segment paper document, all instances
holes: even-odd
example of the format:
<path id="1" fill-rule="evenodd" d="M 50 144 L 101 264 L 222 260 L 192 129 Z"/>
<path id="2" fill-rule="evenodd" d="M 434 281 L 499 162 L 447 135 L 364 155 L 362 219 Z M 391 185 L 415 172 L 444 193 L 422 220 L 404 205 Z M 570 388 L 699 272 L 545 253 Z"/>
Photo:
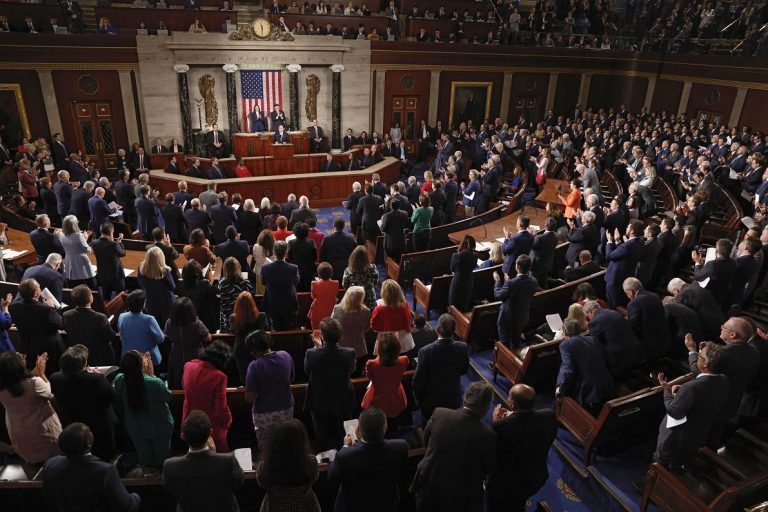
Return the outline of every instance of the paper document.
<path id="1" fill-rule="evenodd" d="M 186 199 L 181 205 L 181 209 L 184 210 L 186 207 L 187 203 Z"/>
<path id="2" fill-rule="evenodd" d="M 248 272 L 241 272 L 241 276 L 243 280 L 248 280 Z"/>
<path id="3" fill-rule="evenodd" d="M 683 424 L 687 422 L 687 417 L 684 416 L 684 417 L 678 420 L 668 415 L 666 417 L 666 427 L 668 428 L 672 428 Z"/>
<path id="4" fill-rule="evenodd" d="M 486 242 L 477 242 L 475 247 L 479 250 L 490 250 L 492 243 Z"/>
<path id="5" fill-rule="evenodd" d="M 475 192 L 474 191 L 469 195 L 464 194 L 464 197 L 471 201 L 473 200 L 475 196 Z"/>
<path id="6" fill-rule="evenodd" d="M 317 454 L 316 457 L 318 463 L 329 463 L 334 461 L 337 451 L 338 450 L 332 449 Z"/>
<path id="7" fill-rule="evenodd" d="M 477 265 L 478 267 L 482 265 L 483 264 L 485 260 L 479 259 L 478 257 L 477 261 Z"/>
<path id="8" fill-rule="evenodd" d="M 357 441 L 357 430 L 359 422 L 356 418 L 351 420 L 348 420 L 343 422 L 345 433 L 351 437 L 353 442 Z"/>
<path id="9" fill-rule="evenodd" d="M 124 273 L 125 277 L 129 277 L 134 271 L 133 269 L 124 269 Z"/>
<path id="10" fill-rule="evenodd" d="M 120 210 L 121 208 L 121 206 L 114 201 L 113 201 L 108 204 L 108 206 L 111 208 L 116 210 Z"/>
<path id="11" fill-rule="evenodd" d="M 250 448 L 240 448 L 234 450 L 234 455 L 238 463 L 243 471 L 252 471 L 253 469 L 252 453 Z"/>
<path id="12" fill-rule="evenodd" d="M 41 297 L 51 302 L 56 309 L 59 309 L 66 306 L 66 304 L 60 303 L 53 295 L 47 287 L 41 291 Z"/>
<path id="13" fill-rule="evenodd" d="M 27 250 L 17 251 L 10 249 L 3 249 L 3 259 L 13 259 L 18 257 L 28 252 Z"/>
<path id="14" fill-rule="evenodd" d="M 90 264 L 92 272 L 94 275 L 97 274 L 97 266 L 93 264 Z"/>
<path id="15" fill-rule="evenodd" d="M 546 315 L 546 321 L 548 325 L 552 332 L 555 332 L 561 329 L 563 325 L 563 321 L 559 314 L 555 313 L 556 314 L 550 314 Z"/>
<path id="16" fill-rule="evenodd" d="M 204 278 L 207 278 L 211 266 L 210 263 L 204 267 L 202 271 L 202 276 L 203 274 Z"/>
<path id="17" fill-rule="evenodd" d="M 731 169 L 730 168 L 729 177 L 730 179 L 737 180 L 738 178 L 738 174 L 735 170 Z"/>
<path id="18" fill-rule="evenodd" d="M 749 229 L 751 229 L 758 225 L 756 223 L 750 216 L 746 216 L 741 219 L 742 224 L 748 228 Z"/>
<path id="19" fill-rule="evenodd" d="M 716 248 L 714 247 L 710 247 L 708 248 L 707 249 L 705 259 L 705 263 L 716 259 Z"/>
<path id="20" fill-rule="evenodd" d="M 120 217 L 123 214 L 119 211 L 109 214 L 109 217 L 116 218 Z"/>
<path id="21" fill-rule="evenodd" d="M 529 228 L 532 233 L 538 233 L 540 230 L 541 232 L 541 227 L 538 225 L 529 225 Z"/>
<path id="22" fill-rule="evenodd" d="M 748 192 L 746 190 L 742 190 L 741 194 L 740 195 L 741 197 L 750 202 L 754 199 L 755 195 Z"/>
<path id="23" fill-rule="evenodd" d="M 423 286 L 428 290 L 431 290 L 431 286 L 433 286 L 431 284 L 427 284 Z"/>
<path id="24" fill-rule="evenodd" d="M 496 241 L 503 244 L 506 239 L 505 237 L 499 237 L 501 238 L 496 238 Z"/>
<path id="25" fill-rule="evenodd" d="M 286 237 L 285 241 L 288 242 L 292 241 L 292 240 L 296 239 L 296 235 L 294 234 L 292 234 L 287 237 Z"/>
<path id="26" fill-rule="evenodd" d="M 239 209 L 241 205 L 239 204 L 233 204 L 232 207 L 236 212 Z"/>

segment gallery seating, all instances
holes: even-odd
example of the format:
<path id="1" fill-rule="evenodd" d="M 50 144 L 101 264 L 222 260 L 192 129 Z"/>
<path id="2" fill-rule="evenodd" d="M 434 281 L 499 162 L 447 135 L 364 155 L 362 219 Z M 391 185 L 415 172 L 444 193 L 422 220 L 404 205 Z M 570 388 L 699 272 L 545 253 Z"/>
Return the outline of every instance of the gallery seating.
<path id="1" fill-rule="evenodd" d="M 419 278 L 423 281 L 430 281 L 433 276 L 440 276 L 450 272 L 450 262 L 451 256 L 458 250 L 456 245 L 419 252 L 405 253 L 401 256 L 400 261 L 396 262 L 391 258 L 386 258 L 387 266 L 387 273 L 388 277 L 398 282 L 401 286 L 405 287 L 409 285 L 415 278 Z"/>

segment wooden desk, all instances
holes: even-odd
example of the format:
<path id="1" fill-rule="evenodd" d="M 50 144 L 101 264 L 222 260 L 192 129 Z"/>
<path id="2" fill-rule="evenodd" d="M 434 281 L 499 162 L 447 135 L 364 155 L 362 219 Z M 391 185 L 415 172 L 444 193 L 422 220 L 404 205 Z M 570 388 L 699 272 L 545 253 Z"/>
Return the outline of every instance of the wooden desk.
<path id="1" fill-rule="evenodd" d="M 4 258 L 4 262 L 6 262 L 17 266 L 22 265 L 35 265 L 37 258 L 36 252 L 31 242 L 29 234 L 15 229 L 7 228 L 6 233 L 10 244 L 2 246 L 3 251 L 11 250 L 16 251 L 26 251 L 25 253 L 14 258 Z"/>
<path id="2" fill-rule="evenodd" d="M 273 132 L 260 132 L 258 133 L 237 133 L 232 137 L 234 138 L 233 151 L 235 156 L 249 157 L 258 156 L 275 156 L 272 146 Z M 299 130 L 288 132 L 293 150 L 293 154 L 305 154 L 309 152 L 309 134 L 305 131 Z"/>
<path id="3" fill-rule="evenodd" d="M 570 191 L 570 182 L 566 180 L 547 179 L 547 180 L 541 192 L 536 196 L 535 200 L 539 206 L 544 207 L 550 202 L 555 203 L 562 206 L 563 204 L 558 195 L 558 187 L 563 187 L 563 191 Z"/>
<path id="4" fill-rule="evenodd" d="M 448 237 L 453 243 L 460 244 L 466 235 L 470 235 L 474 237 L 477 242 L 492 243 L 505 236 L 503 230 L 505 226 L 511 231 L 516 232 L 516 221 L 522 214 L 530 218 L 530 225 L 543 229 L 548 215 L 544 209 L 527 207 L 523 210 L 519 210 L 509 215 L 494 221 L 486 223 L 484 227 L 481 225 L 449 234 Z"/>
<path id="5" fill-rule="evenodd" d="M 198 19 L 208 32 L 219 33 L 221 26 L 225 21 L 227 17 L 231 17 L 231 22 L 237 24 L 237 11 L 222 12 L 210 10 L 180 10 L 115 7 L 106 8 L 97 6 L 94 10 L 97 21 L 102 17 L 107 17 L 115 28 L 120 32 L 135 34 L 140 22 L 144 22 L 147 29 L 153 32 L 157 29 L 159 21 L 164 21 L 168 30 L 187 32 L 194 20 Z"/>

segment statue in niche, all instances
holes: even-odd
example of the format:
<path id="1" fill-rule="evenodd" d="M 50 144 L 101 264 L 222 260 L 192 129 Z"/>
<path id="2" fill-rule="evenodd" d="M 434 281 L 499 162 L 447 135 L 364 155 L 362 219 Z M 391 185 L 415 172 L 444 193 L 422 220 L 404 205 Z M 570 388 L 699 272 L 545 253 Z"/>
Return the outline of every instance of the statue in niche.
<path id="1" fill-rule="evenodd" d="M 204 74 L 198 81 L 199 90 L 204 102 L 206 124 L 210 126 L 216 123 L 218 119 L 218 108 L 214 93 L 215 83 L 215 79 L 209 74 Z"/>
<path id="2" fill-rule="evenodd" d="M 320 89 L 320 80 L 318 76 L 314 74 L 309 74 L 306 79 L 307 93 L 305 104 L 305 108 L 307 120 L 311 121 L 317 118 L 317 99 Z"/>

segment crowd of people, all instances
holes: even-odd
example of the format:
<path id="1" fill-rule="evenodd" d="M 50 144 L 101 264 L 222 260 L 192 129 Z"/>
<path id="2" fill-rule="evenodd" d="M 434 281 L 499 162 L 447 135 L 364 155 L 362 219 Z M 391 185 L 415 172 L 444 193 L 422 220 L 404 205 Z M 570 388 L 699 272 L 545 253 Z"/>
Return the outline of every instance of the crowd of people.
<path id="1" fill-rule="evenodd" d="M 38 262 L 22 272 L 17 295 L 1 301 L 0 395 L 13 451 L 26 463 L 43 466 L 44 493 L 62 510 L 83 496 L 85 485 L 66 484 L 79 472 L 99 474 L 98 487 L 128 511 L 139 505 L 117 480 L 116 469 L 102 462 L 118 454 L 117 431 L 127 432 L 142 471 L 162 471 L 163 484 L 182 503 L 233 503 L 232 488 L 242 484 L 242 475 L 229 453 L 231 417 L 225 388 L 240 385 L 251 410 L 259 456 L 256 475 L 266 494 L 262 510 L 318 510 L 312 488 L 318 469 L 312 453 L 339 449 L 329 473 L 347 510 L 367 507 L 374 475 L 383 510 L 390 510 L 408 457 L 403 434 L 414 427 L 414 408 L 419 409 L 426 450 L 410 489 L 420 509 L 479 510 L 485 500 L 492 510 L 520 510 L 547 479 L 546 456 L 557 429 L 552 411 L 533 411 L 535 389 L 513 385 L 507 409 L 495 408 L 491 427 L 482 422 L 492 403 L 493 389 L 480 382 L 460 389 L 469 365 L 469 345 L 454 339 L 456 319 L 443 313 L 434 328 L 409 306 L 402 285 L 382 275 L 339 216 L 331 233 L 323 233 L 307 197 L 290 195 L 284 204 L 248 198 L 218 190 L 215 180 L 196 198 L 181 180 L 177 193 L 156 197 L 143 148 L 135 147 L 114 184 L 87 165 L 57 133 L 53 140 L 22 144 L 4 163 L 15 167 L 22 192 L 11 204 L 15 215 L 33 217 L 38 227 L 29 234 Z M 383 234 L 385 254 L 397 261 L 404 252 L 429 248 L 431 228 L 457 220 L 461 203 L 467 217 L 487 210 L 500 192 L 542 189 L 554 164 L 574 177 L 547 208 L 547 223 L 536 230 L 522 213 L 485 255 L 468 235 L 452 257 L 449 303 L 464 311 L 472 310 L 473 271 L 495 266 L 493 295 L 501 303 L 497 338 L 513 350 L 523 350 L 540 336 L 562 340 L 555 396 L 572 398 L 595 415 L 632 373 L 662 357 L 687 357 L 693 375 L 715 375 L 672 387 L 664 374 L 657 375 L 669 416 L 686 424 L 661 426 L 655 460 L 682 469 L 701 445 L 717 446 L 738 427 L 764 419 L 768 337 L 742 311 L 764 291 L 768 240 L 764 134 L 747 128 L 731 129 L 682 115 L 577 107 L 572 112 L 535 122 L 463 121 L 453 127 L 419 125 L 420 152 L 409 159 L 428 166 L 421 184 L 415 176 L 387 185 L 375 173 L 364 187 L 356 182 L 346 203 L 352 231 L 373 242 Z M 533 295 L 565 281 L 594 276 L 604 268 L 605 296 L 586 281 L 577 287 L 561 331 L 528 325 Z M 92 308 L 96 289 L 106 300 L 126 289 L 123 236 L 114 234 L 120 218 L 138 229 L 148 242 L 133 290 L 125 297 L 126 309 L 114 322 Z M 715 190 L 738 197 L 751 222 L 742 239 L 718 239 L 712 257 L 703 257 L 707 221 L 713 221 Z M 302 361 L 308 384 L 304 407 L 312 435 L 294 416 L 292 385 L 298 372 L 293 357 L 275 344 L 280 332 L 310 325 L 314 344 Z M 660 212 L 654 193 L 656 180 L 665 180 L 680 201 L 675 212 Z M 174 423 L 179 422 L 190 452 L 184 457 L 170 457 Z M 609 171 L 627 193 L 605 198 L 601 183 Z M 184 390 L 183 414 L 176 419 L 170 412 L 171 390 Z M 365 374 L 371 383 L 358 405 L 351 378 Z M 345 436 L 344 423 L 359 411 L 358 444 Z M 555 268 L 554 250 L 561 242 L 570 241 L 563 268 Z M 299 317 L 298 293 L 309 292 L 312 303 L 306 319 Z M 413 397 L 406 394 L 402 377 L 413 369 Z M 64 287 L 71 287 L 71 309 L 60 310 Z M 19 353 L 8 334 L 12 323 L 18 331 Z M 395 125 L 384 138 L 403 137 Z M 188 262 L 178 269 L 179 248 Z M 94 368 L 117 366 L 113 375 Z"/>

